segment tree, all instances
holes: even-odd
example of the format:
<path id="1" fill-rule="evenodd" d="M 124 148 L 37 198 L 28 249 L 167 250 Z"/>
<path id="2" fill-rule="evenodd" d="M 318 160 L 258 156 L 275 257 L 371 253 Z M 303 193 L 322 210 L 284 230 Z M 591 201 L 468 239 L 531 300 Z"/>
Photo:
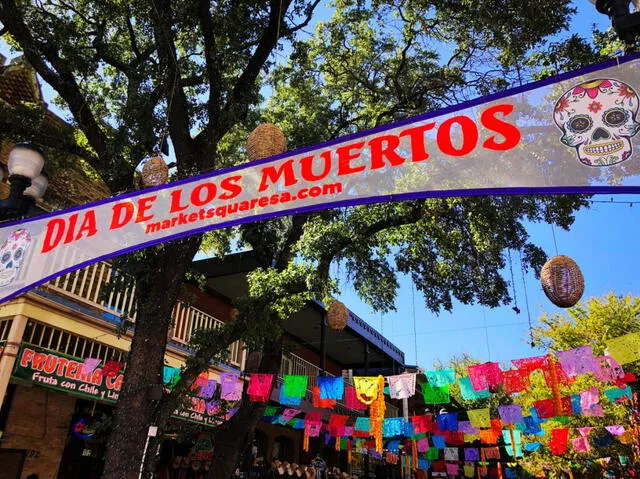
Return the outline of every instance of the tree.
<path id="1" fill-rule="evenodd" d="M 566 314 L 543 315 L 539 320 L 541 325 L 534 328 L 534 336 L 537 347 L 552 353 L 591 344 L 596 357 L 605 354 L 607 340 L 640 330 L 640 298 L 631 295 L 623 296 L 610 293 L 601 298 L 592 298 L 567 310 Z M 604 410 L 604 418 L 577 415 L 561 418 L 555 418 L 541 424 L 544 436 L 525 435 L 525 442 L 540 442 L 544 445 L 535 452 L 526 453 L 521 462 L 528 472 L 539 475 L 545 467 L 559 472 L 571 469 L 577 472 L 584 472 L 590 477 L 602 477 L 602 470 L 596 459 L 604 457 L 633 456 L 631 446 L 617 441 L 610 446 L 602 448 L 593 448 L 587 453 L 576 453 L 571 448 L 561 456 L 551 454 L 548 446 L 551 429 L 563 427 L 575 428 L 590 426 L 596 428 L 590 437 L 605 432 L 604 426 L 621 424 L 628 428 L 631 411 L 628 404 L 610 403 L 602 393 L 601 404 Z M 499 387 L 487 398 L 470 401 L 463 401 L 457 385 L 451 387 L 452 396 L 467 409 L 490 408 L 492 417 L 498 417 L 498 406 L 516 403 L 522 405 L 524 416 L 537 400 L 550 399 L 552 393 L 541 372 L 537 371 L 531 375 L 531 386 L 517 395 L 506 395 L 503 388 Z M 561 386 L 561 396 L 574 395 L 597 385 L 602 390 L 616 386 L 598 381 L 591 374 L 579 375 L 573 383 Z M 468 357 L 450 359 L 446 367 L 453 367 L 459 377 L 465 377 L 467 366 L 480 362 Z M 640 373 L 640 365 L 633 363 L 624 365 L 624 370 L 636 374 Z M 505 364 L 502 369 L 509 369 L 514 366 Z"/>
<path id="2" fill-rule="evenodd" d="M 631 295 L 621 296 L 612 292 L 600 298 L 591 298 L 567 310 L 566 314 L 543 315 L 539 320 L 543 324 L 533 329 L 536 343 L 552 353 L 590 344 L 596 356 L 605 354 L 607 340 L 640 330 L 640 298 Z M 572 464 L 577 465 L 580 469 L 584 468 L 588 460 L 594 461 L 601 457 L 632 456 L 630 446 L 614 441 L 613 445 L 606 448 L 594 448 L 588 453 L 569 452 L 561 458 L 551 455 L 547 449 L 541 449 L 528 459 L 529 467 L 539 469 L 544 462 L 568 469 Z M 601 401 L 605 414 L 604 418 L 592 418 L 572 415 L 563 427 L 575 427 L 594 426 L 602 430 L 604 425 L 622 424 L 628 427 L 631 412 L 628 405 L 611 403 L 601 394 Z M 575 382 L 561 389 L 562 395 L 571 395 L 597 385 L 601 390 L 614 386 L 596 381 L 592 375 L 583 375 L 577 377 Z M 546 388 L 541 378 L 537 378 L 531 390 L 521 398 L 526 406 L 531 406 L 533 400 L 540 399 Z M 624 364 L 624 370 L 636 374 L 640 372 L 638 363 Z M 545 429 L 562 426 L 552 422 Z M 596 429 L 595 433 L 602 432 Z M 598 471 L 600 466 L 595 466 Z"/>
<path id="3" fill-rule="evenodd" d="M 506 88 L 521 78 L 525 53 L 544 39 L 564 28 L 571 11 L 568 0 L 536 2 L 495 0 L 449 1 L 336 1 L 330 20 L 317 24 L 315 35 L 305 37 L 320 0 L 198 1 L 159 0 L 133 1 L 0 0 L 1 35 L 26 57 L 42 79 L 54 87 L 76 128 L 59 136 L 40 134 L 32 128 L 41 111 L 31 112 L 35 119 L 5 123 L 5 134 L 15 139 L 32 138 L 47 147 L 79 155 L 115 192 L 133 189 L 136 164 L 158 146 L 158 138 L 168 135 L 175 151 L 178 178 L 245 161 L 241 140 L 261 117 L 281 124 L 294 148 Z M 330 276 L 330 265 L 344 262 L 359 294 L 378 310 L 392 309 L 400 273 L 409 273 L 424 294 L 427 308 L 452 309 L 453 299 L 495 306 L 509 301 L 507 283 L 501 276 L 504 249 L 520 250 L 527 265 L 538 272 L 546 255 L 529 240 L 523 221 L 547 221 L 569 228 L 575 210 L 586 204 L 583 197 L 522 197 L 429 200 L 351 208 L 255 223 L 209 236 L 204 246 L 225 253 L 233 236 L 252 248 L 259 267 L 249 275 L 250 296 L 238 299 L 239 314 L 218 331 L 200 331 L 193 340 L 194 353 L 172 393 L 156 404 L 147 397 L 147 387 L 159 383 L 172 308 L 202 237 L 195 236 L 123 256 L 115 264 L 133 276 L 138 286 L 135 332 L 107 455 L 104 477 L 137 477 L 148 424 L 155 423 L 162 429 L 181 396 L 212 358 L 223 357 L 229 343 L 241 338 L 253 349 L 263 350 L 261 372 L 277 372 L 280 360 L 279 323 L 311 298 L 328 299 L 335 285 Z M 229 477 L 245 438 L 252 433 L 263 406 L 244 402 L 235 416 L 220 428 L 212 477 Z M 275 93 L 267 105 L 261 104 L 260 90 L 267 77 Z"/>

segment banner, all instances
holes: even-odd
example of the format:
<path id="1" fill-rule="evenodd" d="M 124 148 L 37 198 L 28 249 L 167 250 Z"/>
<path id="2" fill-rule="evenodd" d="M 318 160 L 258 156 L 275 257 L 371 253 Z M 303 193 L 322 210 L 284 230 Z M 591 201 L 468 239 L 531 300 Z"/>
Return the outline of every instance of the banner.
<path id="1" fill-rule="evenodd" d="M 634 149 L 640 138 L 638 116 L 640 77 L 640 61 L 638 55 L 617 59 L 567 74 L 321 144 L 147 190 L 130 193 L 60 212 L 6 225 L 0 231 L 0 302 L 60 275 L 104 259 L 177 238 L 219 228 L 291 214 L 370 203 L 447 196 L 550 193 L 635 193 L 640 191 L 640 158 Z"/>
<path id="2" fill-rule="evenodd" d="M 96 368 L 91 374 L 82 375 L 83 360 L 57 352 L 34 346 L 23 344 L 20 349 L 16 361 L 12 377 L 30 382 L 45 387 L 91 399 L 95 399 L 113 403 L 117 402 L 124 375 L 123 371 L 114 377 L 104 377 L 101 368 Z"/>
<path id="3" fill-rule="evenodd" d="M 17 357 L 12 377 L 51 389 L 69 393 L 76 396 L 112 403 L 117 403 L 125 372 L 120 372 L 116 377 L 103 376 L 101 368 L 97 368 L 90 374 L 82 375 L 83 360 L 54 351 L 26 344 L 22 344 Z M 208 402 L 198 397 L 191 397 L 191 404 L 187 407 L 174 411 L 172 417 L 211 426 L 217 425 L 221 419 L 219 405 L 215 401 Z"/>

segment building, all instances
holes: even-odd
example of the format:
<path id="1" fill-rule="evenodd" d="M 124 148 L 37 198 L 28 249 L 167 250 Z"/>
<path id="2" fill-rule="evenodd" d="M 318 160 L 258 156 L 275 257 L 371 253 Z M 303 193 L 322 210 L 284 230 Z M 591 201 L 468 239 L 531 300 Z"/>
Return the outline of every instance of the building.
<path id="1" fill-rule="evenodd" d="M 311 302 L 282 325 L 287 343 L 285 349 L 289 351 L 283 358 L 279 377 L 271 397 L 271 404 L 278 405 L 282 377 L 286 374 L 305 375 L 310 378 L 307 394 L 299 408 L 304 412 L 321 411 L 328 417 L 328 411 L 312 407 L 312 388 L 317 386 L 316 376 L 344 376 L 346 384 L 353 384 L 350 380 L 353 375 L 385 375 L 398 374 L 404 371 L 404 353 L 368 324 L 350 311 L 347 325 L 343 331 L 333 331 L 326 325 L 326 311 L 323 305 L 317 302 Z M 262 422 L 256 433 L 257 455 L 269 461 L 277 459 L 298 464 L 308 464 L 318 451 L 332 464 L 346 470 L 346 454 L 336 454 L 335 450 L 322 443 L 319 439 L 310 441 L 309 452 L 302 451 L 302 432 L 288 427 Z M 211 292 L 226 303 L 233 303 L 234 298 L 247 292 L 246 274 L 257 266 L 251 252 L 230 255 L 222 260 L 213 259 L 194 262 L 194 267 L 207 278 L 206 286 Z M 355 417 L 364 414 L 360 411 L 348 410 L 344 403 L 338 402 L 332 412 Z M 388 402 L 386 417 L 397 417 L 400 412 L 399 405 Z M 362 463 L 351 469 L 361 472 Z"/>
<path id="2" fill-rule="evenodd" d="M 100 373 L 80 374 L 81 367 L 87 357 L 100 360 L 103 366 L 125 363 L 133 332 L 121 325 L 121 315 L 135 303 L 135 287 L 110 292 L 107 284 L 115 273 L 109 262 L 100 262 L 58 278 L 0 305 L 0 467 L 0 478 L 24 478 L 36 472 L 41 479 L 98 477 L 101 470 L 105 441 L 104 429 L 116 404 L 123 373 L 116 368 L 111 378 Z M 346 329 L 339 333 L 328 330 L 324 323 L 325 311 L 320 303 L 311 303 L 284 325 L 285 333 L 293 349 L 282 360 L 281 374 L 304 374 L 314 378 L 321 373 L 349 377 L 351 371 L 385 374 L 403 371 L 404 354 L 358 317 L 352 314 Z M 246 254 L 232 256 L 219 263 L 209 260 L 195 262 L 194 267 L 209 278 L 204 291 L 191 284 L 184 285 L 190 302 L 178 302 L 173 310 L 174 326 L 169 335 L 164 364 L 170 368 L 180 368 L 189 354 L 188 343 L 192 332 L 200 328 L 213 328 L 231 318 L 234 299 L 246 289 L 246 273 L 251 269 L 251 256 Z M 174 412 L 174 433 L 167 437 L 163 458 L 176 468 L 190 467 L 187 458 L 195 453 L 205 462 L 213 452 L 209 432 L 215 423 L 214 412 L 195 402 L 193 406 Z M 69 163 L 54 166 L 49 190 L 37 208 L 46 211 L 85 203 L 110 195 L 108 188 Z M 44 121 L 64 128 L 64 122 L 46 109 L 34 72 L 23 60 L 17 60 L 6 66 L 0 57 L 0 101 L 4 106 L 18 107 L 23 101 L 42 105 Z M 313 444 L 308 453 L 303 453 L 301 431 L 266 423 L 261 424 L 255 438 L 259 453 L 267 458 L 280 457 L 304 464 L 322 444 Z M 226 364 L 212 364 L 207 377 L 218 380 L 223 372 L 243 373 L 247 357 L 243 344 L 237 342 L 232 345 Z M 0 143 L 0 167 L 5 168 L 11 143 Z M 9 193 L 6 182 L 0 182 L 0 199 Z M 354 415 L 359 413 L 337 404 L 336 411 Z M 309 394 L 304 403 L 304 411 L 313 409 Z M 389 404 L 388 415 L 398 414 L 398 407 Z M 345 459 L 337 455 L 331 459 L 336 465 Z M 271 400 L 278 400 L 277 387 Z"/>

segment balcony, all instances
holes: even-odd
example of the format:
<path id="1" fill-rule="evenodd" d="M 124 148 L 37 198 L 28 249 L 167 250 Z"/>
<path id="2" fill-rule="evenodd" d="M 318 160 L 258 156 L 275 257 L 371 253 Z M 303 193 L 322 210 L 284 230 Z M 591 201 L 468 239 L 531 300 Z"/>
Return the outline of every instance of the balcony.
<path id="1" fill-rule="evenodd" d="M 108 262 L 99 262 L 59 277 L 43 285 L 45 289 L 102 313 L 105 318 L 119 320 L 125 311 L 131 311 L 135 302 L 135 285 L 105 294 L 106 286 L 114 271 Z M 169 341 L 181 347 L 187 347 L 191 336 L 194 331 L 200 329 L 215 329 L 221 327 L 224 323 L 218 319 L 179 300 L 174 307 L 172 315 L 173 319 L 173 325 L 169 333 Z M 244 364 L 245 351 L 240 341 L 231 344 L 228 363 L 237 368 L 242 369 Z M 128 320 L 135 322 L 135 312 L 129 316 Z"/>

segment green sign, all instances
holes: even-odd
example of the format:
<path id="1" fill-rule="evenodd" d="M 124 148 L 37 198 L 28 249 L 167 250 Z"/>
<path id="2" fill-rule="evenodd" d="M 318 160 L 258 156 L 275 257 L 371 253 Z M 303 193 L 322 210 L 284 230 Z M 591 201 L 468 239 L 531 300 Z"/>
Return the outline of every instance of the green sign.
<path id="1" fill-rule="evenodd" d="M 84 360 L 79 359 L 69 355 L 23 343 L 17 357 L 13 374 L 13 378 L 82 397 L 113 403 L 117 403 L 124 376 L 122 372 L 111 378 L 102 374 L 102 369 L 98 366 L 91 374 L 82 374 Z M 188 407 L 174 411 L 173 417 L 205 425 L 212 426 L 220 423 L 221 418 L 218 403 L 197 397 L 191 397 Z"/>
<path id="2" fill-rule="evenodd" d="M 13 377 L 45 387 L 74 394 L 79 396 L 113 403 L 117 402 L 124 375 L 120 373 L 114 377 L 107 377 L 102 374 L 102 369 L 98 366 L 91 374 L 82 374 L 83 365 L 84 361 L 61 353 L 30 345 L 22 344 L 16 360 Z"/>

